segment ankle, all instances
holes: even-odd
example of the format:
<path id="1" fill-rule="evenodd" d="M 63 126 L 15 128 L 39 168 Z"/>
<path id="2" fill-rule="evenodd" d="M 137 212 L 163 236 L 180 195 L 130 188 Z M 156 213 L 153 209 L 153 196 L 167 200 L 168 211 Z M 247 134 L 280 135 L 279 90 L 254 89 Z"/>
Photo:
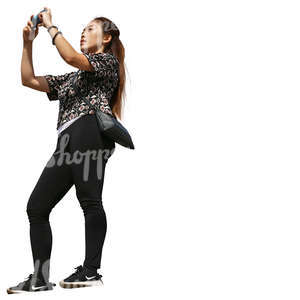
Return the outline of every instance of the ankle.
<path id="1" fill-rule="evenodd" d="M 85 271 L 85 273 L 87 276 L 91 276 L 97 274 L 97 269 L 95 268 L 88 267 L 84 265 L 83 266 L 83 267 Z"/>
<path id="2" fill-rule="evenodd" d="M 34 274 L 33 279 L 34 277 L 37 281 L 38 282 L 43 284 L 47 284 L 49 282 L 49 278 L 46 278 L 42 275 L 38 275 Z"/>

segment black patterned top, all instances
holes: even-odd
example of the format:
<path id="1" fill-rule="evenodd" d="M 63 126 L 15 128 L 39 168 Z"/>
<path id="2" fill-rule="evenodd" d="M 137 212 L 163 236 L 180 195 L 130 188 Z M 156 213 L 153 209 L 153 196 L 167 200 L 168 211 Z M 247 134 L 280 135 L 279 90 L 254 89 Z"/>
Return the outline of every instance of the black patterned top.
<path id="1" fill-rule="evenodd" d="M 83 53 L 88 59 L 95 71 L 91 71 L 79 70 L 77 79 L 75 82 L 76 87 L 90 104 L 96 108 L 112 115 L 112 110 L 111 103 L 112 97 L 119 83 L 119 61 L 114 55 L 107 53 Z M 57 129 L 62 125 L 76 117 L 90 113 L 88 106 L 75 91 L 72 86 L 72 80 L 76 74 L 76 70 L 62 75 L 45 75 L 50 90 L 47 94 L 49 100 L 59 100 L 59 110 L 57 124 Z"/>

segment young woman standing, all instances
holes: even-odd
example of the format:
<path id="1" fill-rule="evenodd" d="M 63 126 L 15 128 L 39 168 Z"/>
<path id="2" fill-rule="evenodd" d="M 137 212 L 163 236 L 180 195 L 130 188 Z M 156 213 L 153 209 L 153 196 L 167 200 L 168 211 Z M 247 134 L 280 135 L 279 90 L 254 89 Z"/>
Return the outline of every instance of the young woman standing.
<path id="1" fill-rule="evenodd" d="M 89 22 L 81 34 L 80 44 L 82 53 L 76 52 L 56 26 L 52 24 L 51 10 L 46 7 L 47 11 L 40 14 L 39 17 L 42 23 L 38 25 L 46 28 L 51 37 L 52 42 L 65 62 L 80 70 L 75 80 L 76 71 L 60 75 L 54 75 L 36 76 L 33 69 L 32 58 L 32 48 L 33 40 L 29 40 L 29 32 L 32 25 L 32 17 L 23 30 L 23 51 L 21 67 L 22 85 L 46 93 L 50 101 L 59 100 L 59 111 L 57 124 L 58 136 L 56 148 L 34 187 L 27 204 L 27 212 L 30 224 L 30 237 L 34 266 L 34 272 L 17 285 L 7 289 L 7 293 L 16 293 L 52 290 L 55 283 L 49 282 L 50 259 L 52 244 L 52 234 L 48 216 L 54 207 L 75 184 L 77 197 L 83 210 L 85 219 L 85 259 L 82 265 L 75 267 L 76 271 L 60 282 L 61 287 L 68 288 L 99 285 L 103 283 L 97 271 L 101 264 L 102 250 L 107 228 L 106 217 L 102 202 L 102 193 L 106 163 L 115 149 L 115 142 L 100 133 L 94 113 L 76 92 L 71 84 L 73 80 L 78 90 L 92 106 L 121 119 L 122 103 L 125 81 L 124 54 L 124 48 L 119 38 L 120 32 L 114 23 L 103 17 L 96 18 Z M 34 38 L 38 35 L 38 29 Z"/>

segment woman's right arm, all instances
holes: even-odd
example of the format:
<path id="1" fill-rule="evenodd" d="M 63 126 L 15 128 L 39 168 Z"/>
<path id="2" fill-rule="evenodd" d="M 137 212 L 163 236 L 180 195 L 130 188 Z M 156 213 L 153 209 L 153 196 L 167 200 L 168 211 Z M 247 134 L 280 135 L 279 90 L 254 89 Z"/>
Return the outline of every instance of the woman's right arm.
<path id="1" fill-rule="evenodd" d="M 70 72 L 60 75 L 55 75 L 47 74 L 43 76 L 35 76 L 33 67 L 32 58 L 32 50 L 33 40 L 29 39 L 30 28 L 33 24 L 32 25 L 32 21 L 28 21 L 27 25 L 23 30 L 23 49 L 21 65 L 21 79 L 23 85 L 39 91 L 46 92 L 49 100 L 58 100 L 59 98 L 58 94 L 61 88 L 62 84 L 70 78 L 70 75 L 75 72 Z M 38 33 L 38 28 L 37 28 L 34 39 Z M 41 22 L 38 27 L 42 25 Z M 33 16 L 32 14 L 31 20 Z"/>
<path id="2" fill-rule="evenodd" d="M 30 42 L 24 42 L 22 58 L 21 67 L 21 74 L 22 84 L 25 86 L 44 92 L 50 92 L 48 83 L 44 76 L 35 76 L 33 68 L 32 59 L 32 41 Z"/>
<path id="3" fill-rule="evenodd" d="M 23 85 L 37 90 L 45 92 L 49 92 L 49 86 L 47 81 L 44 76 L 35 76 L 33 67 L 32 58 L 32 47 L 33 41 L 37 35 L 39 30 L 38 30 L 41 25 L 42 24 L 38 24 L 33 40 L 30 40 L 29 36 L 31 28 L 29 28 L 33 25 L 32 20 L 33 16 L 32 14 L 30 19 L 27 23 L 23 30 L 23 49 L 21 65 L 21 79 Z"/>

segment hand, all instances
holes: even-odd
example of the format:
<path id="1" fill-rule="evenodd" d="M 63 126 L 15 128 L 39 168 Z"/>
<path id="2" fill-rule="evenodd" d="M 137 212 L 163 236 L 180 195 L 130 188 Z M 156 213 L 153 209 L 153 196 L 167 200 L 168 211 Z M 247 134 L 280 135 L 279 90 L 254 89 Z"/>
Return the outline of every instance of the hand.
<path id="1" fill-rule="evenodd" d="M 45 27 L 46 28 L 47 28 L 52 25 L 52 16 L 50 8 L 46 7 L 43 8 L 47 10 L 48 11 L 43 12 L 39 14 L 39 18 L 42 22 L 41 25 Z"/>
<path id="2" fill-rule="evenodd" d="M 39 30 L 39 26 L 41 26 L 41 23 L 37 25 L 34 36 L 31 35 L 33 35 L 32 30 L 33 25 L 32 21 L 31 21 L 34 15 L 31 15 L 30 19 L 27 23 L 27 27 L 26 25 L 23 29 L 23 41 L 26 42 L 31 42 L 35 39 L 38 34 Z"/>

